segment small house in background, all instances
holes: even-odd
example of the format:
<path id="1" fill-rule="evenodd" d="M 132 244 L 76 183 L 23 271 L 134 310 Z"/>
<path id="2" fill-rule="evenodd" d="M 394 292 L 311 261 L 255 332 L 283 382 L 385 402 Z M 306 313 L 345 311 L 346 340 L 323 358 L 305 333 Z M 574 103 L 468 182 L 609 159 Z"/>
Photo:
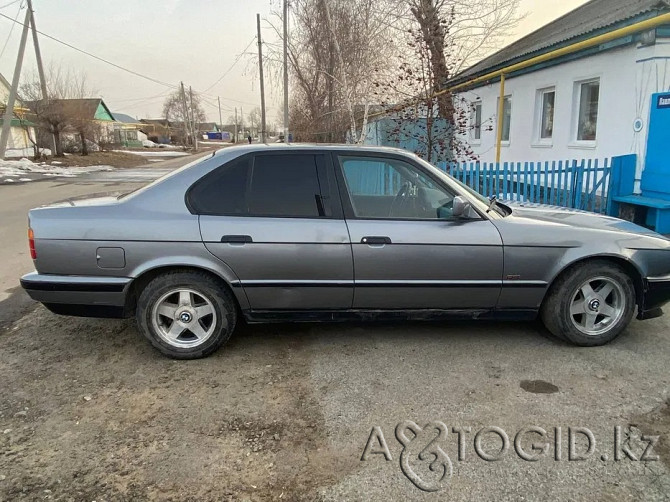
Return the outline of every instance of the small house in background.
<path id="1" fill-rule="evenodd" d="M 141 119 L 142 130 L 147 136 L 148 140 L 152 141 L 159 144 L 165 144 L 178 143 L 183 136 L 183 126 L 180 124 L 175 124 L 165 119 Z"/>
<path id="2" fill-rule="evenodd" d="M 198 126 L 198 130 L 201 138 L 206 140 L 210 140 L 231 141 L 231 134 L 224 131 L 217 123 L 213 122 L 201 122 Z"/>
<path id="3" fill-rule="evenodd" d="M 229 138 L 227 141 L 235 142 L 244 140 L 241 133 L 242 129 L 240 125 L 236 128 L 235 124 L 223 124 L 221 127 L 222 135 Z M 235 138 L 235 133 L 236 129 L 237 131 L 238 138 Z"/>
<path id="4" fill-rule="evenodd" d="M 113 143 L 115 127 L 115 121 L 112 113 L 101 98 L 84 98 L 82 99 L 61 99 L 52 101 L 70 121 L 86 121 L 92 125 L 93 129 L 87 139 L 93 143 L 106 144 Z M 61 135 L 65 151 L 69 150 L 78 151 L 80 143 L 79 135 L 73 126 L 69 125 Z M 90 145 L 95 149 L 95 145 Z"/>
<path id="5" fill-rule="evenodd" d="M 355 107 L 357 123 L 364 124 L 362 134 L 363 144 L 401 148 L 415 153 L 423 159 L 433 163 L 451 160 L 452 155 L 449 149 L 450 143 L 448 139 L 452 136 L 453 129 L 447 120 L 429 116 L 427 107 L 421 104 L 406 104 L 402 103 L 386 107 L 375 105 L 367 105 L 367 120 L 365 120 L 364 107 L 360 105 Z M 358 142 L 360 138 L 352 138 L 351 132 L 347 131 L 347 142 L 352 143 Z"/>
<path id="6" fill-rule="evenodd" d="M 11 121 L 10 134 L 8 139 L 7 150 L 8 157 L 17 156 L 28 156 L 32 155 L 33 141 L 36 141 L 36 124 L 26 118 L 29 113 L 29 111 L 23 102 L 17 98 L 14 105 L 14 116 Z M 0 128 L 3 124 L 3 118 L 6 108 L 11 87 L 10 83 L 0 73 Z"/>
<path id="7" fill-rule="evenodd" d="M 114 111 L 113 116 L 115 120 L 114 129 L 114 143 L 126 147 L 142 147 L 148 138 L 148 136 L 142 130 L 145 125 L 140 120 L 126 114 L 115 112 Z"/>
<path id="8" fill-rule="evenodd" d="M 481 162 L 494 162 L 496 157 L 501 79 L 497 77 L 484 78 L 491 73 L 505 73 L 502 109 L 501 146 L 501 162 L 545 161 L 609 157 L 635 153 L 639 161 L 637 175 L 639 179 L 646 153 L 653 93 L 670 90 L 670 24 L 649 28 L 639 27 L 639 23 L 670 13 L 670 0 L 592 0 L 506 47 L 457 75 L 449 83 L 451 87 L 464 85 L 463 90 L 456 91 L 455 102 L 467 107 L 469 124 L 464 138 Z M 611 41 L 584 48 L 575 44 L 613 33 Z M 564 48 L 567 54 L 554 52 Z M 513 68 L 520 63 L 523 69 Z"/>
<path id="9" fill-rule="evenodd" d="M 198 131 L 201 135 L 205 135 L 209 132 L 220 132 L 220 128 L 219 127 L 216 123 L 212 122 L 207 122 L 203 123 L 199 123 L 198 126 Z"/>

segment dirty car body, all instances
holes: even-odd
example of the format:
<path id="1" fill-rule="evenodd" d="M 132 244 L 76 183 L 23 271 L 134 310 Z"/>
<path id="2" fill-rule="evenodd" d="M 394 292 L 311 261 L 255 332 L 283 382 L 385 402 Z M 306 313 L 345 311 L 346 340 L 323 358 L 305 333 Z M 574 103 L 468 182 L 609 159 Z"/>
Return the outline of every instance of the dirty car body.
<path id="1" fill-rule="evenodd" d="M 108 317 L 142 316 L 147 337 L 168 356 L 188 358 L 206 355 L 222 345 L 218 331 L 231 332 L 239 314 L 249 322 L 459 318 L 532 319 L 567 307 L 565 326 L 550 328 L 552 332 L 575 328 L 570 340 L 585 346 L 608 341 L 613 331 L 621 332 L 634 309 L 639 320 L 661 315 L 660 307 L 670 298 L 670 240 L 643 228 L 615 218 L 545 206 L 493 204 L 409 152 L 385 148 L 313 145 L 251 145 L 225 149 L 126 196 L 63 202 L 30 211 L 29 220 L 36 271 L 21 278 L 30 296 L 57 314 Z M 588 277 L 589 264 L 603 273 Z"/>

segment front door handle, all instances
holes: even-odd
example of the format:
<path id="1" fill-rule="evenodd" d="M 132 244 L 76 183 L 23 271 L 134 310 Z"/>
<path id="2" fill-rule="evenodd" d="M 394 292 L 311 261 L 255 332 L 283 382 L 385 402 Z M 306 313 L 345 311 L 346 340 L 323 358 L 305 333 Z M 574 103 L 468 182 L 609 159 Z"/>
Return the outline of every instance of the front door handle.
<path id="1" fill-rule="evenodd" d="M 224 235 L 221 239 L 221 243 L 237 244 L 241 244 L 252 243 L 253 241 L 252 237 L 248 235 Z"/>
<path id="2" fill-rule="evenodd" d="M 375 245 L 379 245 L 392 244 L 392 240 L 388 237 L 374 236 L 366 236 L 361 239 L 361 244 Z"/>

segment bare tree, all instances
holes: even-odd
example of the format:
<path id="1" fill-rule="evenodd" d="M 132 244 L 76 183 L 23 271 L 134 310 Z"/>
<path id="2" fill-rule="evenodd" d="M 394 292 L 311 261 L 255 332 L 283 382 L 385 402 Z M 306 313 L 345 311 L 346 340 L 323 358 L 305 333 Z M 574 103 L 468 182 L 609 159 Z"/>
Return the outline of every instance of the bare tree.
<path id="1" fill-rule="evenodd" d="M 386 56 L 392 52 L 394 40 L 389 40 L 387 32 L 392 13 L 385 0 L 295 0 L 291 2 L 291 31 L 288 43 L 291 88 L 290 127 L 296 141 L 345 141 L 348 135 L 352 141 L 358 140 L 354 116 L 356 111 L 371 101 L 374 84 L 373 73 L 386 65 Z M 279 80 L 281 69 L 280 47 L 270 45 L 267 52 L 270 65 L 270 74 Z M 277 12 L 270 20 L 270 24 L 281 39 L 281 14 Z"/>
<path id="2" fill-rule="evenodd" d="M 33 156 L 35 160 L 39 160 L 43 157 L 43 153 L 40 148 L 36 138 L 33 137 L 32 131 L 33 127 L 25 120 L 20 117 L 20 124 L 33 148 L 33 152 L 34 152 Z"/>
<path id="3" fill-rule="evenodd" d="M 54 137 L 56 149 L 55 156 L 59 157 L 64 155 L 61 137 L 63 133 L 72 132 L 78 136 L 81 143 L 81 149 L 83 156 L 88 154 L 87 140 L 93 141 L 98 130 L 93 121 L 93 117 L 87 115 L 83 106 L 70 106 L 62 100 L 89 98 L 96 93 L 88 86 L 86 74 L 72 69 L 51 64 L 47 67 L 46 76 L 48 95 L 44 100 L 38 76 L 35 71 L 25 80 L 20 89 L 22 98 L 26 103 L 37 119 L 38 125 Z"/>
<path id="4" fill-rule="evenodd" d="M 247 117 L 248 121 L 249 129 L 257 131 L 261 128 L 261 111 L 260 107 L 255 107 L 248 113 Z"/>
<path id="5" fill-rule="evenodd" d="M 194 90 L 192 101 L 189 95 L 185 100 L 180 88 L 168 96 L 165 101 L 163 107 L 163 116 L 170 122 L 181 124 L 187 132 L 182 136 L 182 144 L 186 145 L 194 142 L 193 134 L 197 134 L 197 124 L 206 121 L 206 114 L 202 106 L 200 96 Z M 194 131 L 190 125 L 195 124 Z"/>
<path id="6" fill-rule="evenodd" d="M 102 128 L 93 119 L 90 114 L 90 108 L 85 106 L 83 102 L 79 102 L 67 107 L 67 117 L 69 128 L 71 128 L 78 138 L 81 144 L 81 154 L 86 157 L 89 153 L 89 148 L 88 141 L 94 142 L 99 136 L 103 134 Z"/>
<path id="7" fill-rule="evenodd" d="M 427 152 L 433 150 L 433 144 L 443 143 L 445 151 L 454 147 L 449 138 L 463 122 L 463 115 L 469 113 L 455 104 L 447 89 L 449 80 L 467 65 L 491 51 L 519 20 L 518 9 L 519 0 L 292 0 L 291 5 L 291 24 L 288 44 L 291 86 L 290 127 L 297 140 L 362 142 L 365 138 L 369 109 L 383 103 L 387 105 L 410 104 L 410 113 L 394 114 L 395 119 L 422 119 Z M 270 44 L 267 51 L 271 74 L 278 80 L 281 75 L 281 47 Z M 281 13 L 275 12 L 269 22 L 281 40 Z M 432 126 L 438 122 L 446 124 L 437 130 Z"/>
<path id="8" fill-rule="evenodd" d="M 403 36 L 411 52 L 398 55 L 396 73 L 392 77 L 378 80 L 378 95 L 390 111 L 395 124 L 391 133 L 412 138 L 417 150 L 429 160 L 451 158 L 473 158 L 473 153 L 468 144 L 456 139 L 469 127 L 468 122 L 471 106 L 449 93 L 449 81 L 464 68 L 493 50 L 518 22 L 521 17 L 518 13 L 519 0 L 390 0 L 396 2 L 398 15 L 392 26 L 398 35 Z"/>

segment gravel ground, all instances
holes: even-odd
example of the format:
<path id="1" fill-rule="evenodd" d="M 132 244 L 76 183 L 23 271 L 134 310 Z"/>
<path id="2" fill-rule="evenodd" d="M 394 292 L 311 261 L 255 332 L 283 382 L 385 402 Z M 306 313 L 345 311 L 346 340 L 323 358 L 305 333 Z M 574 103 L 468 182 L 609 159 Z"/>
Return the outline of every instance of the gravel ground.
<path id="1" fill-rule="evenodd" d="M 73 501 L 151 501 L 520 500 L 670 500 L 670 370 L 670 317 L 635 323 L 609 347 L 579 349 L 551 339 L 537 323 L 339 324 L 244 326 L 223 349 L 206 360 L 177 362 L 163 358 L 139 335 L 134 320 L 101 320 L 59 317 L 32 303 L 17 285 L 19 276 L 31 268 L 25 240 L 25 212 L 30 206 L 85 193 L 136 188 L 140 172 L 123 180 L 89 178 L 74 182 L 42 182 L 0 188 L 0 383 L 0 502 L 44 500 Z M 530 425 L 543 428 L 548 440 L 530 432 L 521 436 L 521 449 L 536 455 L 547 442 L 546 453 L 537 462 L 522 460 L 512 444 L 517 433 Z M 508 449 L 499 461 L 486 461 L 475 452 L 475 437 L 479 433 L 483 455 L 496 456 L 502 442 L 486 427 L 500 427 L 509 438 Z M 569 428 L 575 440 L 574 458 L 587 450 L 587 438 L 577 428 L 589 428 L 596 442 L 594 451 L 584 462 L 569 459 Z M 641 436 L 659 436 L 659 442 L 647 456 L 658 460 L 640 460 L 646 444 Z M 561 427 L 561 460 L 555 460 L 554 429 Z M 621 427 L 620 460 L 615 460 L 614 430 Z M 459 460 L 459 436 L 453 428 L 463 431 L 463 458 Z M 621 452 L 628 447 L 636 462 Z M 440 426 L 448 434 L 437 441 Z M 439 491 L 424 492 L 414 484 Z"/>
<path id="2" fill-rule="evenodd" d="M 179 363 L 159 356 L 138 333 L 134 321 L 98 320 L 58 317 L 39 307 L 7 326 L 0 336 L 3 345 L 0 367 L 0 501 L 29 500 L 399 500 L 631 500 L 667 500 L 670 493 L 668 385 L 667 356 L 670 346 L 666 319 L 637 323 L 612 346 L 580 350 L 549 339 L 536 324 L 503 324 L 293 325 L 245 326 L 224 349 L 206 360 Z M 395 425 L 407 419 L 423 425 L 441 420 L 450 431 L 441 445 L 454 467 L 439 493 L 423 493 L 400 470 L 401 446 L 394 434 Z M 500 461 L 489 462 L 475 455 L 472 436 L 487 425 L 501 427 L 513 441 L 515 433 L 531 424 L 545 428 L 553 438 L 553 427 L 563 428 L 563 460 L 555 461 L 553 445 L 537 463 L 521 460 L 511 447 Z M 653 453 L 661 458 L 655 461 L 613 460 L 613 427 L 620 426 L 637 459 L 644 450 L 641 434 L 662 436 Z M 596 437 L 596 452 L 586 461 L 568 461 L 568 427 L 587 427 Z M 428 483 L 440 478 L 417 456 L 435 435 L 431 433 L 407 448 L 410 468 Z M 392 460 L 373 453 L 360 460 L 373 426 L 380 426 Z M 458 460 L 458 441 L 452 427 L 471 427 L 464 440 L 465 460 Z M 501 443 L 489 434 L 482 443 L 484 451 L 495 455 Z M 583 436 L 576 439 L 576 454 L 585 452 L 587 446 Z M 527 436 L 521 446 L 528 452 L 534 436 Z M 522 382 L 530 380 L 547 382 L 530 386 Z"/>

